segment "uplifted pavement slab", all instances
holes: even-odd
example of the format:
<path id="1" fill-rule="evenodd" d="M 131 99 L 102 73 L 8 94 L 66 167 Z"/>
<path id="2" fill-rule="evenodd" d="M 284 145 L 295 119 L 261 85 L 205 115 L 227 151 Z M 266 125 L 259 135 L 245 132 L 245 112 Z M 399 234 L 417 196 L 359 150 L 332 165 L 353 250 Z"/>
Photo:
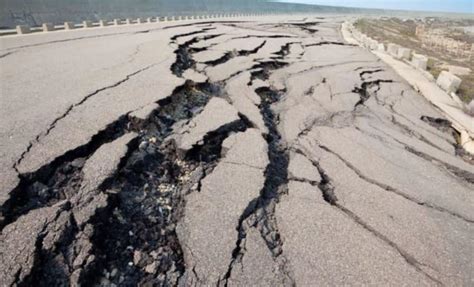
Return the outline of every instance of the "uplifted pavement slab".
<path id="1" fill-rule="evenodd" d="M 260 99 L 255 92 L 255 88 L 247 85 L 251 81 L 251 76 L 249 72 L 244 72 L 230 79 L 226 86 L 227 95 L 228 94 L 233 106 L 242 114 L 246 116 L 254 125 L 264 133 L 269 132 L 264 122 L 258 106 L 260 103 Z"/>
<path id="2" fill-rule="evenodd" d="M 180 135 L 177 140 L 177 144 L 178 148 L 185 151 L 190 149 L 201 141 L 207 133 L 214 131 L 223 126 L 239 120 L 239 118 L 237 110 L 225 100 L 221 98 L 212 98 L 199 115 L 179 131 Z"/>
<path id="3" fill-rule="evenodd" d="M 266 145 L 261 135 L 255 130 L 251 129 L 245 132 L 236 134 L 229 139 L 230 143 L 223 143 L 229 149 L 223 159 L 210 174 L 202 180 L 200 191 L 190 194 L 186 198 L 185 216 L 177 228 L 178 235 L 183 247 L 185 262 L 188 267 L 187 282 L 192 282 L 199 285 L 215 285 L 224 280 L 232 258 L 232 251 L 236 246 L 238 236 L 237 227 L 239 223 L 239 219 L 255 198 L 259 196 L 260 191 L 263 187 L 264 179 L 264 168 L 269 159 L 260 156 L 266 153 Z M 239 157 L 235 152 L 246 151 L 246 157 Z"/>

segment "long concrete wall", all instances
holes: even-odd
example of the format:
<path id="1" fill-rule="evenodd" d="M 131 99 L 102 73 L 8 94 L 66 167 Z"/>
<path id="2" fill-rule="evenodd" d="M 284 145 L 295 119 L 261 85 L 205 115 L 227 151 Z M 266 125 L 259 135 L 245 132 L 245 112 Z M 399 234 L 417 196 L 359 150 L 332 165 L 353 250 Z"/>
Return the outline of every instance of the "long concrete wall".
<path id="1" fill-rule="evenodd" d="M 0 0 L 0 28 L 11 28 L 18 25 L 40 26 L 44 23 L 60 24 L 69 21 L 78 23 L 87 20 L 97 21 L 101 19 L 151 17 L 173 15 L 191 15 L 230 12 L 250 12 L 254 13 L 269 12 L 347 12 L 356 11 L 353 9 L 322 6 L 280 3 L 263 0 Z"/>

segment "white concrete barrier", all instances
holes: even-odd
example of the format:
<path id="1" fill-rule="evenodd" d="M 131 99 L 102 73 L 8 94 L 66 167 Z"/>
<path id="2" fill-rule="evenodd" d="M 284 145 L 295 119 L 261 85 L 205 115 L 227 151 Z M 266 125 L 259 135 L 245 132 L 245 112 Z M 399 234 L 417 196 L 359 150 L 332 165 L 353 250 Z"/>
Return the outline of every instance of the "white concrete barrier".
<path id="1" fill-rule="evenodd" d="M 464 150 L 473 155 L 474 155 L 474 141 L 464 129 L 460 134 L 460 143 Z"/>
<path id="2" fill-rule="evenodd" d="M 373 39 L 372 40 L 370 43 L 370 49 L 372 50 L 376 50 L 378 49 L 378 45 L 379 45 L 378 41 L 377 41 Z"/>
<path id="3" fill-rule="evenodd" d="M 75 24 L 72 22 L 65 22 L 64 25 L 64 29 L 66 30 L 70 30 L 75 29 Z"/>
<path id="4" fill-rule="evenodd" d="M 413 54 L 411 64 L 416 68 L 422 70 L 426 70 L 427 68 L 428 59 L 426 56 L 417 54 Z"/>
<path id="5" fill-rule="evenodd" d="M 122 20 L 120 19 L 116 19 L 118 18 L 114 19 L 113 23 L 115 26 L 120 25 L 122 24 Z"/>
<path id="6" fill-rule="evenodd" d="M 84 21 L 83 22 L 83 28 L 88 28 L 93 27 L 93 25 L 92 21 L 86 20 Z"/>
<path id="7" fill-rule="evenodd" d="M 126 18 L 125 22 L 128 26 L 129 25 L 133 24 L 133 20 L 130 18 Z"/>
<path id="8" fill-rule="evenodd" d="M 398 52 L 399 46 L 395 44 L 391 43 L 389 43 L 387 47 L 387 52 L 391 55 L 395 57 L 398 57 Z"/>
<path id="9" fill-rule="evenodd" d="M 411 55 L 411 49 L 405 48 L 403 47 L 399 47 L 398 52 L 397 58 L 400 59 L 409 60 Z"/>
<path id="10" fill-rule="evenodd" d="M 102 27 L 108 26 L 108 21 L 106 20 L 99 20 L 99 26 Z"/>
<path id="11" fill-rule="evenodd" d="M 468 103 L 467 108 L 470 114 L 474 116 L 474 99 L 472 100 L 471 100 L 469 104 Z"/>
<path id="12" fill-rule="evenodd" d="M 446 71 L 442 71 L 438 77 L 436 84 L 439 86 L 444 90 L 449 93 L 453 92 L 455 93 L 458 89 L 461 83 L 461 79 L 451 73 Z"/>
<path id="13" fill-rule="evenodd" d="M 47 32 L 54 31 L 55 29 L 54 25 L 51 23 L 44 23 L 43 22 L 42 27 L 43 32 Z"/>
<path id="14" fill-rule="evenodd" d="M 136 23 L 138 24 L 142 24 L 143 23 L 143 19 L 141 18 L 137 18 Z"/>
<path id="15" fill-rule="evenodd" d="M 152 17 L 148 17 L 147 19 L 147 23 L 153 23 L 154 21 Z"/>
<path id="16" fill-rule="evenodd" d="M 29 26 L 25 25 L 18 25 L 17 27 L 16 25 L 16 30 L 17 34 L 26 34 L 31 33 L 31 30 Z"/>
<path id="17" fill-rule="evenodd" d="M 385 47 L 383 43 L 379 43 L 377 49 L 378 51 L 385 52 Z"/>

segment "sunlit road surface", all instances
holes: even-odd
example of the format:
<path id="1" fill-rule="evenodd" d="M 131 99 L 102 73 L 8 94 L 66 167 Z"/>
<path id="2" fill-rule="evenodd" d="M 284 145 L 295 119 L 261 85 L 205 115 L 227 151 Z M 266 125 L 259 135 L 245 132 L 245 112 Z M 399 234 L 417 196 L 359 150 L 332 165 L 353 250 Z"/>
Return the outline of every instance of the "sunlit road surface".
<path id="1" fill-rule="evenodd" d="M 455 140 L 448 128 L 436 124 L 441 115 L 392 70 L 372 54 L 362 48 L 345 43 L 339 31 L 345 17 L 321 15 L 210 19 L 75 30 L 0 38 L 1 92 L 0 147 L 1 185 L 0 285 L 129 285 L 144 284 L 194 286 L 223 285 L 243 286 L 406 285 L 473 285 L 474 215 L 474 167 L 455 155 Z"/>

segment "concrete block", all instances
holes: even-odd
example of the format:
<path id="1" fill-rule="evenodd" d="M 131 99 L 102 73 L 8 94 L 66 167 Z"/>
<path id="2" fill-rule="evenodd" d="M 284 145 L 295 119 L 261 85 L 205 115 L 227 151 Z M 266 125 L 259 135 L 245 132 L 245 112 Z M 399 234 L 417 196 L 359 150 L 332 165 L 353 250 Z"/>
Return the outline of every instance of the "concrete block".
<path id="1" fill-rule="evenodd" d="M 113 23 L 115 26 L 120 25 L 122 24 L 122 20 L 120 19 L 114 19 Z"/>
<path id="2" fill-rule="evenodd" d="M 106 20 L 99 20 L 99 25 L 100 27 L 104 27 L 108 26 L 108 21 Z"/>
<path id="3" fill-rule="evenodd" d="M 474 141 L 465 130 L 462 130 L 460 136 L 460 143 L 464 150 L 471 154 L 472 155 L 474 155 Z"/>
<path id="4" fill-rule="evenodd" d="M 72 22 L 65 22 L 64 25 L 64 29 L 69 30 L 75 29 L 75 24 Z"/>
<path id="5" fill-rule="evenodd" d="M 144 23 L 143 19 L 141 18 L 137 18 L 136 22 L 137 24 L 141 24 Z"/>
<path id="6" fill-rule="evenodd" d="M 387 52 L 391 55 L 395 57 L 398 57 L 398 51 L 400 47 L 401 46 L 391 43 L 389 43 L 387 47 Z"/>
<path id="7" fill-rule="evenodd" d="M 398 50 L 398 54 L 397 57 L 398 59 L 409 60 L 411 56 L 411 49 L 406 48 L 402 47 L 401 46 Z"/>
<path id="8" fill-rule="evenodd" d="M 383 43 L 379 43 L 377 49 L 378 51 L 385 52 L 385 47 Z"/>
<path id="9" fill-rule="evenodd" d="M 442 71 L 438 77 L 436 84 L 448 93 L 454 92 L 455 93 L 458 89 L 461 83 L 461 79 L 451 73 L 446 71 Z"/>
<path id="10" fill-rule="evenodd" d="M 472 99 L 468 105 L 467 104 L 467 109 L 470 114 L 474 116 L 474 98 L 473 101 Z"/>
<path id="11" fill-rule="evenodd" d="M 148 17 L 147 19 L 147 23 L 153 23 L 154 21 L 152 17 Z"/>
<path id="12" fill-rule="evenodd" d="M 17 34 L 26 34 L 31 33 L 31 30 L 29 26 L 25 25 L 18 25 L 17 27 L 16 25 L 16 30 Z"/>
<path id="13" fill-rule="evenodd" d="M 86 20 L 84 21 L 83 22 L 83 28 L 88 28 L 93 27 L 93 25 L 92 21 Z"/>
<path id="14" fill-rule="evenodd" d="M 130 18 L 126 18 L 125 23 L 125 24 L 129 25 L 133 24 L 133 20 Z"/>
<path id="15" fill-rule="evenodd" d="M 370 42 L 370 49 L 372 50 L 376 50 L 378 49 L 378 45 L 379 43 L 375 40 L 371 39 L 373 40 Z"/>
<path id="16" fill-rule="evenodd" d="M 43 32 L 47 32 L 54 31 L 55 29 L 54 25 L 51 23 L 44 23 L 43 22 L 42 27 Z"/>
<path id="17" fill-rule="evenodd" d="M 411 62 L 414 67 L 421 70 L 426 70 L 427 68 L 428 59 L 426 56 L 417 54 L 415 54 L 412 56 L 412 60 Z"/>

